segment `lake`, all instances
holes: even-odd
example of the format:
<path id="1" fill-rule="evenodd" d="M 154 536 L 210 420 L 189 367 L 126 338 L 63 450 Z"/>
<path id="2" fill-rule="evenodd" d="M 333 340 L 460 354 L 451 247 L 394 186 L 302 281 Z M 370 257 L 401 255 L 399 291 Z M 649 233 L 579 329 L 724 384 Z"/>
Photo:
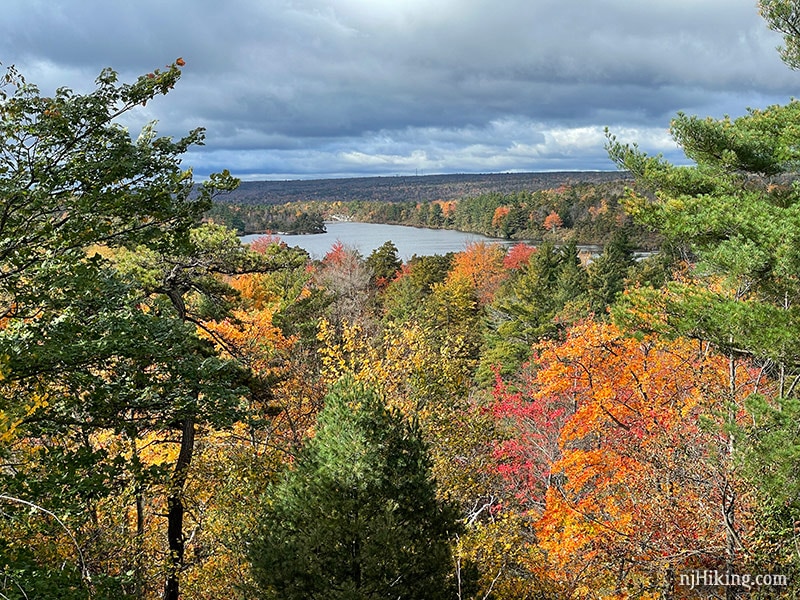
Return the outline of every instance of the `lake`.
<path id="1" fill-rule="evenodd" d="M 469 243 L 481 241 L 506 245 L 512 245 L 518 242 L 450 230 L 417 228 L 406 226 L 351 222 L 326 222 L 327 233 L 310 235 L 279 235 L 281 239 L 290 246 L 298 246 L 304 249 L 315 259 L 322 259 L 336 241 L 340 241 L 346 245 L 357 249 L 364 258 L 387 241 L 392 241 L 398 249 L 398 257 L 407 262 L 414 254 L 421 256 L 463 251 Z M 261 236 L 248 235 L 241 238 L 243 242 L 247 243 Z"/>

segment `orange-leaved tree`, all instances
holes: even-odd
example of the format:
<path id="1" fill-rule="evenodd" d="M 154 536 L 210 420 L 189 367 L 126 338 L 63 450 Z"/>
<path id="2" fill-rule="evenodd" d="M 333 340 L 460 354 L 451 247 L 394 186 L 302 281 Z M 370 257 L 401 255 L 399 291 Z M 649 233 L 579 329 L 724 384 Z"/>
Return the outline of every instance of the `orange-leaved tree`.
<path id="1" fill-rule="evenodd" d="M 558 229 L 559 229 L 563 226 L 563 222 L 560 216 L 556 211 L 552 211 L 545 218 L 543 222 L 543 228 L 553 233 Z"/>
<path id="2" fill-rule="evenodd" d="M 538 349 L 536 374 L 522 395 L 503 394 L 499 410 L 516 435 L 500 449 L 505 452 L 501 467 L 522 510 L 534 525 L 539 560 L 529 566 L 540 578 L 551 580 L 571 597 L 589 597 L 602 587 L 609 597 L 626 597 L 635 589 L 643 597 L 657 597 L 673 587 L 675 574 L 682 569 L 723 566 L 731 528 L 722 515 L 736 481 L 725 435 L 720 426 L 730 408 L 728 359 L 714 354 L 706 343 L 679 339 L 671 341 L 654 336 L 626 336 L 613 325 L 587 321 L 571 327 L 564 342 L 545 342 Z M 748 370 L 740 369 L 737 391 L 742 398 L 752 390 Z M 553 447 L 552 425 L 562 423 L 557 449 Z M 740 538 L 746 524 L 744 517 L 733 534 Z"/>
<path id="3" fill-rule="evenodd" d="M 463 280 L 469 283 L 475 290 L 482 305 L 490 303 L 503 280 L 508 276 L 503 266 L 504 250 L 500 245 L 483 242 L 468 243 L 464 251 L 457 253 L 454 258 L 453 266 L 448 276 L 448 281 Z"/>

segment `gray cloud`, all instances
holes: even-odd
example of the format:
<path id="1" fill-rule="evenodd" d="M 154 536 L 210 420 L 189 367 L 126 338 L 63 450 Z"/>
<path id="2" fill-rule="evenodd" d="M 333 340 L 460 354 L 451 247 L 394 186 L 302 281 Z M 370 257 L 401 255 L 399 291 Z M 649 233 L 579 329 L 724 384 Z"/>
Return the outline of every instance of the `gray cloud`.
<path id="1" fill-rule="evenodd" d="M 131 125 L 157 118 L 159 132 L 175 136 L 200 125 L 207 129 L 207 144 L 185 157 L 199 176 L 224 168 L 248 178 L 277 178 L 448 172 L 614 168 L 603 151 L 603 126 L 653 151 L 681 158 L 667 135 L 669 120 L 678 110 L 703 115 L 743 114 L 745 107 L 787 102 L 796 93 L 799 77 L 780 62 L 775 47 L 781 40 L 759 18 L 755 0 L 508 0 L 500 3 L 483 0 L 237 0 L 141 0 L 125 2 L 102 0 L 6 0 L 0 31 L 0 62 L 14 65 L 44 90 L 63 85 L 86 92 L 101 69 L 111 65 L 127 81 L 182 56 L 188 61 L 181 82 L 172 93 L 138 113 Z"/>

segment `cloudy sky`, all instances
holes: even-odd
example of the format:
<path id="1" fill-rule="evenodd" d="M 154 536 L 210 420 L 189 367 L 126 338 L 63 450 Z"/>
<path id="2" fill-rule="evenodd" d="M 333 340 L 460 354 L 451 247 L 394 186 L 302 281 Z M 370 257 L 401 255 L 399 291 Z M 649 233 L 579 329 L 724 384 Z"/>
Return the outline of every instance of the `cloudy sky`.
<path id="1" fill-rule="evenodd" d="M 677 161 L 682 157 L 668 135 L 669 120 L 678 111 L 705 116 L 741 115 L 747 108 L 787 102 L 800 91 L 800 74 L 784 67 L 775 49 L 781 37 L 767 29 L 754 0 L 226 0 L 4 0 L 0 24 L 0 63 L 13 64 L 45 94 L 62 85 L 86 93 L 103 67 L 113 67 L 125 82 L 183 56 L 187 63 L 177 89 L 138 112 L 132 127 L 157 118 L 159 134 L 178 136 L 198 126 L 206 128 L 206 144 L 184 158 L 199 177 L 226 168 L 244 179 L 284 179 L 448 173 L 614 169 L 603 148 L 606 125 L 620 138 Z"/>

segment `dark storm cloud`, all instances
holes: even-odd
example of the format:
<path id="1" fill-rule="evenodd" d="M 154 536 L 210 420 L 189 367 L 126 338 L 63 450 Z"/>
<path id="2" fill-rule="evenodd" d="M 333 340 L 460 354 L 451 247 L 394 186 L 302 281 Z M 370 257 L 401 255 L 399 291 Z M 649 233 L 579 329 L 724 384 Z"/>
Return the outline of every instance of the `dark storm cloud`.
<path id="1" fill-rule="evenodd" d="M 6 0 L 0 31 L 0 61 L 15 64 L 44 90 L 61 85 L 86 90 L 102 68 L 111 65 L 126 81 L 183 56 L 188 63 L 178 88 L 137 115 L 140 120 L 158 119 L 160 132 L 176 136 L 199 125 L 207 129 L 207 145 L 186 157 L 200 175 L 226 167 L 246 177 L 299 177 L 402 173 L 613 168 L 603 150 L 603 126 L 608 126 L 622 138 L 639 141 L 642 147 L 677 156 L 667 133 L 670 118 L 676 111 L 715 116 L 742 114 L 745 108 L 786 101 L 797 92 L 798 76 L 782 65 L 774 48 L 780 38 L 767 30 L 752 0 L 506 0 L 500 3 L 483 0 L 230 0 L 226 4 L 213 0 Z"/>

